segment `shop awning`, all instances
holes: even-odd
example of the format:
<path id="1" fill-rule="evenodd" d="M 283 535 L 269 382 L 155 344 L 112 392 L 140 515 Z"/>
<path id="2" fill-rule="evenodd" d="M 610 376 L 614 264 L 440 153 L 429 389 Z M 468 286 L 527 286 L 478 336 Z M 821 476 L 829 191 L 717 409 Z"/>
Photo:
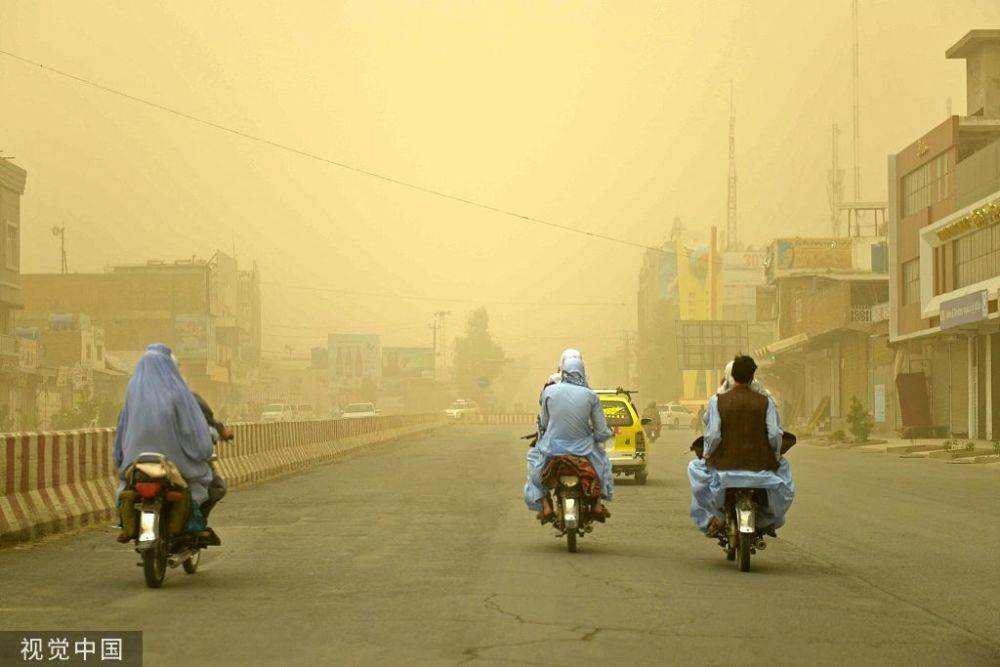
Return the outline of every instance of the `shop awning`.
<path id="1" fill-rule="evenodd" d="M 802 333 L 794 336 L 779 340 L 765 346 L 755 351 L 755 357 L 762 360 L 777 354 L 793 351 L 802 347 L 808 342 L 810 337 L 806 334 Z"/>

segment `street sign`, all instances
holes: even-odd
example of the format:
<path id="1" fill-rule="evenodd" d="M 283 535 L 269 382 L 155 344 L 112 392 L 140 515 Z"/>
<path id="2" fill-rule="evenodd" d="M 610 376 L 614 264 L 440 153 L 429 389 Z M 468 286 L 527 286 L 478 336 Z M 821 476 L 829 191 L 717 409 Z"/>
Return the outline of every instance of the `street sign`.
<path id="1" fill-rule="evenodd" d="M 940 304 L 940 329 L 944 330 L 967 324 L 974 323 L 985 319 L 988 315 L 988 305 L 987 290 L 983 290 L 945 301 Z"/>
<path id="2" fill-rule="evenodd" d="M 720 370 L 738 354 L 749 354 L 748 322 L 741 320 L 679 320 L 677 330 L 677 343 L 680 369 L 685 370 Z"/>

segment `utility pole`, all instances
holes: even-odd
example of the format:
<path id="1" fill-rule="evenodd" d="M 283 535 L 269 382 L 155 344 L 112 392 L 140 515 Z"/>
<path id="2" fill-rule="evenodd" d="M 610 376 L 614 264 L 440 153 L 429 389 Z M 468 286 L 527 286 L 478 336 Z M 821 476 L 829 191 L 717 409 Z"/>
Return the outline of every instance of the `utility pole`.
<path id="1" fill-rule="evenodd" d="M 861 202 L 860 142 L 860 99 L 859 89 L 860 73 L 858 0 L 853 0 L 852 5 L 853 33 L 853 162 L 853 199 L 857 202 Z"/>
<path id="2" fill-rule="evenodd" d="M 65 226 L 54 226 L 52 229 L 52 235 L 60 238 L 61 250 L 61 273 L 64 274 L 68 273 L 68 265 L 65 244 Z"/>
<path id="3" fill-rule="evenodd" d="M 737 221 L 737 176 L 735 160 L 735 114 L 733 82 L 730 78 L 730 112 L 729 135 L 729 163 L 728 186 L 727 222 L 726 231 L 726 251 L 737 251 L 739 244 Z"/>
<path id="4" fill-rule="evenodd" d="M 839 237 L 840 217 L 840 205 L 843 200 L 843 171 L 839 166 L 839 137 L 840 131 L 837 123 L 832 124 L 832 163 L 828 178 L 827 188 L 831 214 L 831 231 L 834 238 Z"/>
<path id="5" fill-rule="evenodd" d="M 433 355 L 435 367 L 434 374 L 436 379 L 439 375 L 439 370 L 443 370 L 444 366 L 445 356 L 444 348 L 447 347 L 446 339 L 444 335 L 444 318 L 451 314 L 449 311 L 438 311 L 433 314 L 433 322 L 430 328 L 433 330 L 432 339 Z M 439 363 L 438 340 L 438 330 L 442 331 L 442 351 L 440 354 L 440 361 Z"/>

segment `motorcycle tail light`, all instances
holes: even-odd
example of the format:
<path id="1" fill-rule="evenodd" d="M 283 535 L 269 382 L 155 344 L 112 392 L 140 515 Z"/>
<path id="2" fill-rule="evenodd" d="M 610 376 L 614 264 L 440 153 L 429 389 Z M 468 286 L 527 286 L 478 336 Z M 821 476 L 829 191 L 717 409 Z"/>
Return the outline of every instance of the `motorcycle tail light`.
<path id="1" fill-rule="evenodd" d="M 152 498 L 156 496 L 160 493 L 162 486 L 161 482 L 135 482 L 135 491 L 143 498 Z"/>
<path id="2" fill-rule="evenodd" d="M 182 501 L 184 496 L 183 492 L 173 490 L 169 490 L 164 494 L 167 500 L 172 503 L 178 503 Z"/>
<path id="3" fill-rule="evenodd" d="M 645 451 L 645 434 L 640 430 L 635 436 L 635 452 L 641 452 Z"/>

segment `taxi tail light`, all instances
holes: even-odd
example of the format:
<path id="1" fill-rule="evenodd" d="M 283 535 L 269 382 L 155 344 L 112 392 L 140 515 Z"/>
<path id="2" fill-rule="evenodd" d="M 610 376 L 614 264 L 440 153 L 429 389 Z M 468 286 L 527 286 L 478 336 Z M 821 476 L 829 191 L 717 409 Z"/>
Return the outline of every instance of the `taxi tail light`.
<path id="1" fill-rule="evenodd" d="M 635 452 L 645 452 L 645 434 L 641 430 L 635 434 Z"/>

